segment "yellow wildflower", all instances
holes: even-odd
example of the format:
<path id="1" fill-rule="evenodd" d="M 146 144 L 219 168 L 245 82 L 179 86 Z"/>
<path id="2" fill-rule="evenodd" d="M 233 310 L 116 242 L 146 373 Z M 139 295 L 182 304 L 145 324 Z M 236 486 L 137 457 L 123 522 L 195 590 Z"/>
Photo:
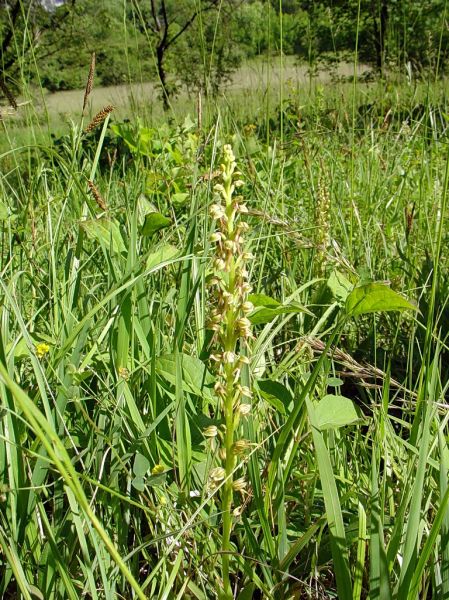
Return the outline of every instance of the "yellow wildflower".
<path id="1" fill-rule="evenodd" d="M 161 464 L 156 464 L 152 469 L 151 471 L 152 475 L 156 475 L 161 474 L 165 471 L 165 467 Z"/>
<path id="2" fill-rule="evenodd" d="M 47 343 L 41 342 L 37 344 L 36 344 L 35 348 L 37 357 L 40 359 L 44 358 L 46 354 L 50 351 L 50 347 Z"/>

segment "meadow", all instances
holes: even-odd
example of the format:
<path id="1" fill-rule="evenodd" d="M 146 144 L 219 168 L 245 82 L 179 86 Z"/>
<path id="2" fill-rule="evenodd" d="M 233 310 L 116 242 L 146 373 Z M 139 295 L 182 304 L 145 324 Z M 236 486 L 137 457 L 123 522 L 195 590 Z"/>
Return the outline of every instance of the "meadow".
<path id="1" fill-rule="evenodd" d="M 158 99 L 145 97 L 100 112 L 111 101 L 93 87 L 87 116 L 82 117 L 83 91 L 55 97 L 40 110 L 33 98 L 1 122 L 0 186 L 1 192 L 0 419 L 0 597 L 7 599 L 256 599 L 337 598 L 341 600 L 449 598 L 448 379 L 449 276 L 447 251 L 448 109 L 445 80 L 398 77 L 366 83 L 355 77 L 300 78 L 290 63 L 276 64 L 276 85 L 263 76 L 244 90 L 245 72 L 216 100 L 183 97 L 169 114 L 152 112 Z"/>

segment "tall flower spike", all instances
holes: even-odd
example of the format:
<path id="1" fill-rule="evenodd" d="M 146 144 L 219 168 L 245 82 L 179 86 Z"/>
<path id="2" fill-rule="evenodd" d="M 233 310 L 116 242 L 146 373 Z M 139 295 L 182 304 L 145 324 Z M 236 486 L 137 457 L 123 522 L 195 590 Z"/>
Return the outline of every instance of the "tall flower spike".
<path id="1" fill-rule="evenodd" d="M 233 598 L 229 577 L 230 539 L 232 524 L 234 494 L 243 492 L 247 483 L 244 478 L 234 478 L 238 458 L 248 443 L 239 436 L 239 422 L 242 416 L 249 414 L 251 391 L 241 384 L 241 366 L 249 361 L 240 354 L 241 348 L 248 346 L 248 341 L 252 339 L 251 323 L 247 316 L 254 307 L 247 298 L 251 288 L 247 280 L 248 274 L 245 263 L 254 257 L 246 251 L 243 236 L 249 229 L 248 224 L 240 219 L 248 212 L 241 195 L 234 195 L 235 188 L 243 187 L 242 174 L 236 170 L 236 160 L 230 145 L 224 145 L 221 168 L 221 180 L 214 188 L 215 195 L 214 202 L 210 208 L 210 214 L 216 223 L 216 229 L 210 237 L 210 242 L 215 245 L 213 286 L 211 290 L 212 305 L 209 321 L 214 332 L 215 351 L 211 356 L 217 379 L 215 390 L 224 425 L 222 445 L 218 452 L 222 465 L 212 470 L 209 477 L 209 486 L 213 489 L 220 487 L 223 519 L 222 542 L 222 556 L 223 598 L 229 600 Z M 217 472 L 221 478 L 217 481 Z"/>

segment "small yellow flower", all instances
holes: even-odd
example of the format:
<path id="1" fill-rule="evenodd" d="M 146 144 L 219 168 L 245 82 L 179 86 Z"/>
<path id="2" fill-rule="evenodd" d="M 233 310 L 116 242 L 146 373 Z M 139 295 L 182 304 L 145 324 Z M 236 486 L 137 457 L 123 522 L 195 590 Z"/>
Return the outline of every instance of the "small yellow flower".
<path id="1" fill-rule="evenodd" d="M 43 342 L 36 344 L 35 348 L 37 357 L 40 359 L 44 358 L 46 354 L 50 351 L 50 346 L 46 343 Z"/>
<path id="2" fill-rule="evenodd" d="M 243 130 L 246 137 L 249 137 L 255 134 L 257 127 L 256 125 L 252 123 L 249 123 L 244 126 Z"/>
<path id="3" fill-rule="evenodd" d="M 129 370 L 125 367 L 119 367 L 118 372 L 119 376 L 126 381 L 127 380 L 129 379 L 130 375 Z"/>
<path id="4" fill-rule="evenodd" d="M 156 464 L 152 469 L 151 471 L 152 475 L 157 475 L 161 474 L 165 471 L 165 467 L 161 464 Z"/>

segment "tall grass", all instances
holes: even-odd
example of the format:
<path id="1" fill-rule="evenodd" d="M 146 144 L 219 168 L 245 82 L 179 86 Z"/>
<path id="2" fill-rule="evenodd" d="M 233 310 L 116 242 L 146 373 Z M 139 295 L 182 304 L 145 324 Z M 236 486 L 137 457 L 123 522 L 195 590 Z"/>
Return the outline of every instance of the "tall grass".
<path id="1" fill-rule="evenodd" d="M 448 264 L 445 252 L 447 213 L 447 103 L 439 82 L 416 86 L 379 83 L 313 87 L 309 90 L 283 89 L 275 110 L 252 117 L 226 99 L 217 113 L 209 103 L 203 130 L 187 119 L 170 125 L 138 121 L 121 123 L 110 115 L 95 129 L 81 119 L 54 143 L 14 145 L 15 123 L 5 118 L 0 124 L 11 145 L 0 154 L 1 169 L 0 446 L 1 499 L 0 512 L 0 592 L 3 598 L 216 598 L 224 585 L 225 598 L 449 598 L 447 401 Z M 248 207 L 247 276 L 253 288 L 249 317 L 255 338 L 247 349 L 225 328 L 226 351 L 246 354 L 238 376 L 252 408 L 241 423 L 242 452 L 235 452 L 231 372 L 227 373 L 226 429 L 209 355 L 213 354 L 210 284 L 220 266 L 209 238 L 215 226 L 210 216 L 224 145 L 231 142 L 244 186 L 239 189 Z M 377 309 L 350 309 L 350 294 L 382 289 Z M 31 103 L 19 108 L 33 138 L 41 126 Z M 223 434 L 230 459 L 223 455 L 216 440 Z M 407 306 L 404 295 L 420 310 L 390 311 Z M 246 472 L 247 483 L 231 487 Z M 216 468 L 224 460 L 225 478 Z"/>

